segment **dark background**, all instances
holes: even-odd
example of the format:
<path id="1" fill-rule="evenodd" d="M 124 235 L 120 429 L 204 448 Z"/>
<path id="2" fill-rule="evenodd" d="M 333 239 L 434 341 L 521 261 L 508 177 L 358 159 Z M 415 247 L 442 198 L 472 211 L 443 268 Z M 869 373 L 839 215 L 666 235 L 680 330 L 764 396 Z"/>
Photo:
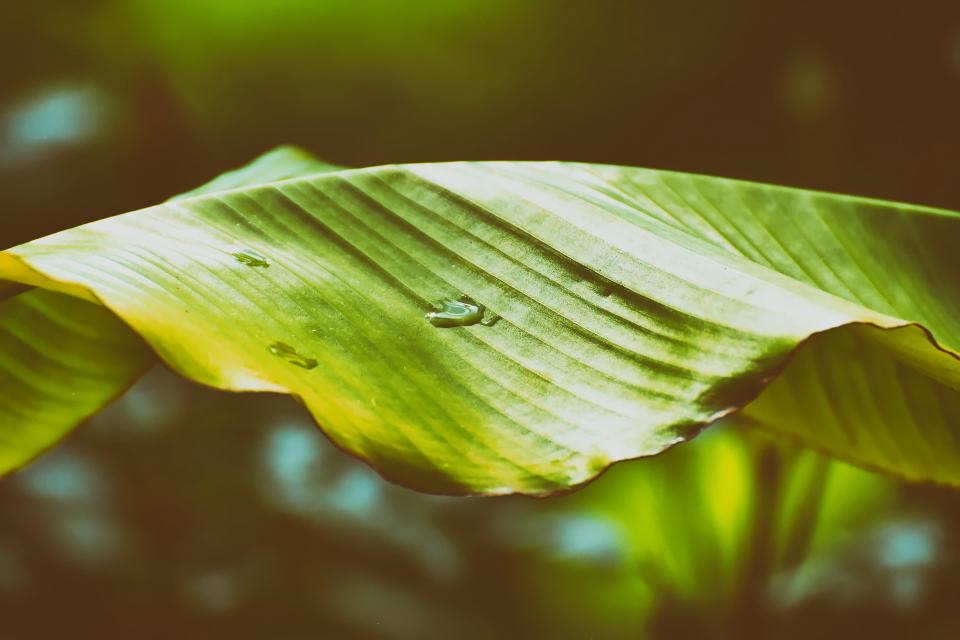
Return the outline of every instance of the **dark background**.
<path id="1" fill-rule="evenodd" d="M 41 0 L 0 3 L 0 243 L 9 246 L 83 222 L 157 203 L 281 143 L 299 144 L 333 163 L 349 165 L 472 159 L 559 159 L 667 168 L 860 194 L 960 209 L 957 151 L 960 147 L 960 5 L 949 1 L 900 3 L 651 0 L 572 2 L 541 0 Z M 156 371 L 126 397 L 27 471 L 0 480 L 0 638 L 526 638 L 845 637 L 960 638 L 957 535 L 960 503 L 952 492 L 904 485 L 831 463 L 834 497 L 806 527 L 818 532 L 805 562 L 742 580 L 750 548 L 750 485 L 759 477 L 751 436 L 722 433 L 652 461 L 622 465 L 583 492 L 555 500 L 454 500 L 421 496 L 385 484 L 370 471 L 326 445 L 296 406 L 282 398 L 218 395 Z M 704 461 L 713 448 L 726 453 L 721 468 Z"/>
<path id="2" fill-rule="evenodd" d="M 960 142 L 960 6 L 950 1 L 901 3 L 650 0 L 565 3 L 549 0 L 365 1 L 304 0 L 47 0 L 3 5 L 0 99 L 6 123 L 0 143 L 3 244 L 9 245 L 88 220 L 153 204 L 281 143 L 296 143 L 336 163 L 353 166 L 400 162 L 472 159 L 562 159 L 668 168 L 832 190 L 960 208 L 955 158 Z M 16 120 L 53 95 L 81 96 L 81 115 L 73 133 L 44 142 L 42 126 L 23 134 Z"/>

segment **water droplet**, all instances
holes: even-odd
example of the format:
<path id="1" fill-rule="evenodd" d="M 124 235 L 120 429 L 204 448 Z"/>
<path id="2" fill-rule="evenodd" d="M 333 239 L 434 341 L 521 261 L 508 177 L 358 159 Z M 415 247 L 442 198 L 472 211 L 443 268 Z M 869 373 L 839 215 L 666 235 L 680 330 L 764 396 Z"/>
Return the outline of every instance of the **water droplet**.
<path id="1" fill-rule="evenodd" d="M 257 267 L 268 268 L 270 264 L 265 256 L 251 249 L 243 249 L 232 254 L 236 261 L 247 266 L 256 268 Z"/>
<path id="2" fill-rule="evenodd" d="M 431 325 L 440 328 L 448 328 L 474 325 L 479 323 L 485 326 L 492 326 L 500 319 L 500 315 L 492 314 L 489 319 L 484 320 L 485 306 L 475 301 L 470 296 L 464 295 L 456 300 L 447 298 L 437 302 L 433 311 L 428 312 L 425 316 Z"/>
<path id="3" fill-rule="evenodd" d="M 269 345 L 268 349 L 273 355 L 283 358 L 288 362 L 302 368 L 309 370 L 315 368 L 318 364 L 316 359 L 310 358 L 300 355 L 294 347 L 285 343 L 279 341 Z"/>

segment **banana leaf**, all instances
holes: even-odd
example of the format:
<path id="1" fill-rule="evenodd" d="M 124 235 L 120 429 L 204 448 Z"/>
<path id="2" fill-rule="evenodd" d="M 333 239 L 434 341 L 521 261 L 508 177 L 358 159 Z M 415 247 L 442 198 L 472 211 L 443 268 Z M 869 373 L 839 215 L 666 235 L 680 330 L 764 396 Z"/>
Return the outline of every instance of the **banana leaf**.
<path id="1" fill-rule="evenodd" d="M 77 227 L 0 252 L 0 381 L 0 472 L 21 466 L 125 388 L 155 356 L 185 377 L 221 390 L 289 393 L 304 404 L 331 440 L 393 480 L 424 491 L 459 494 L 550 493 L 583 484 L 616 461 L 652 455 L 695 436 L 703 427 L 729 415 L 855 463 L 913 480 L 960 484 L 960 258 L 960 214 L 930 208 L 658 170 L 553 162 L 463 162 L 338 169 L 283 147 L 248 166 L 167 203 Z M 26 308 L 39 309 L 46 323 L 20 318 Z"/>

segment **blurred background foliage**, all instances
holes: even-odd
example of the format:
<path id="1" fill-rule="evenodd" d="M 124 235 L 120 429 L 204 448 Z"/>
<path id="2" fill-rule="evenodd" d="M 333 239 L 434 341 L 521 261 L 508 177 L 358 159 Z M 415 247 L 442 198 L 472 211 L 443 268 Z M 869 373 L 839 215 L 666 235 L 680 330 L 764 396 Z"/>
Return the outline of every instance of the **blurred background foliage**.
<path id="1" fill-rule="evenodd" d="M 419 495 L 391 485 L 329 445 L 290 399 L 267 396 L 229 396 L 190 385 L 159 369 L 31 468 L 0 481 L 0 638 L 532 638 L 694 638 L 959 637 L 960 498 L 951 491 L 897 483 L 727 424 L 653 460 L 619 465 L 583 491 L 552 499 L 457 499 Z M 96 218 L 160 202 L 280 143 L 295 143 L 343 165 L 467 159 L 564 159 L 676 169 L 899 199 L 960 209 L 955 153 L 960 146 L 960 8 L 952 1 L 902 3 L 651 0 L 568 3 L 538 0 L 39 0 L 0 3 L 0 235 L 4 247 Z"/>

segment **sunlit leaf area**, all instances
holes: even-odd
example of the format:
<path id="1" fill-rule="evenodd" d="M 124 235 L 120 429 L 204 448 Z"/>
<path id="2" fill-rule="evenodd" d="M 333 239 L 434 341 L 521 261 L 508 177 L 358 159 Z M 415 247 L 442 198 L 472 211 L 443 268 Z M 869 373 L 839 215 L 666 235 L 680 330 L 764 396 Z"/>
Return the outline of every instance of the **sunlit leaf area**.
<path id="1" fill-rule="evenodd" d="M 0 640 L 63 638 L 583 639 L 960 638 L 960 260 L 960 186 L 954 165 L 960 142 L 960 11 L 945 1 L 886 7 L 860 1 L 821 7 L 755 0 L 558 3 L 545 0 L 231 0 L 43 0 L 0 7 L 0 250 L 0 334 Z"/>

